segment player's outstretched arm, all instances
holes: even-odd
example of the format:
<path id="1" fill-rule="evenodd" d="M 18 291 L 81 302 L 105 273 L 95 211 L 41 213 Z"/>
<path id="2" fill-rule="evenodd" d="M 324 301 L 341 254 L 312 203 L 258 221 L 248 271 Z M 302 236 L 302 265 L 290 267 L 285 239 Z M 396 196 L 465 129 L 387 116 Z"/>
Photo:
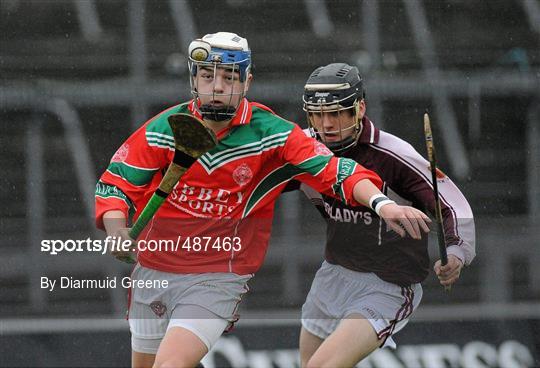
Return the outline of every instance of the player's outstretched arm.
<path id="1" fill-rule="evenodd" d="M 431 221 L 428 216 L 421 211 L 415 208 L 407 206 L 401 206 L 396 204 L 381 193 L 379 189 L 369 180 L 361 180 L 354 186 L 353 194 L 356 201 L 364 205 L 371 207 L 379 216 L 385 220 L 389 227 L 403 237 L 408 233 L 413 239 L 421 239 L 421 235 L 422 231 L 429 232 L 428 223 Z"/>
<path id="2" fill-rule="evenodd" d="M 431 221 L 428 216 L 418 209 L 408 206 L 401 206 L 394 203 L 390 203 L 380 208 L 379 216 L 384 219 L 387 224 L 403 238 L 408 233 L 413 239 L 421 239 L 422 235 L 422 231 L 426 233 L 430 231 L 428 225 Z"/>

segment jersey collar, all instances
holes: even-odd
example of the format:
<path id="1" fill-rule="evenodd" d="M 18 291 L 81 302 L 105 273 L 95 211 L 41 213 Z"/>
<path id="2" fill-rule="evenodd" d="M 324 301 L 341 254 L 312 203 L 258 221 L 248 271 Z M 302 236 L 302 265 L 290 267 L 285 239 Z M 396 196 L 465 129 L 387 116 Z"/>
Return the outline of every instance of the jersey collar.
<path id="1" fill-rule="evenodd" d="M 252 116 L 252 108 L 250 102 L 245 98 L 243 98 L 240 104 L 237 109 L 237 113 L 231 121 L 228 127 L 230 127 L 242 125 L 249 124 Z M 200 119 L 202 119 L 202 115 L 200 113 L 195 107 L 195 100 L 191 100 L 188 107 L 190 112 L 195 116 Z M 200 100 L 198 104 L 200 107 Z"/>
<path id="2" fill-rule="evenodd" d="M 378 128 L 376 128 L 369 118 L 365 114 L 362 120 L 362 130 L 359 137 L 358 142 L 362 144 L 377 144 L 379 140 L 380 133 Z"/>

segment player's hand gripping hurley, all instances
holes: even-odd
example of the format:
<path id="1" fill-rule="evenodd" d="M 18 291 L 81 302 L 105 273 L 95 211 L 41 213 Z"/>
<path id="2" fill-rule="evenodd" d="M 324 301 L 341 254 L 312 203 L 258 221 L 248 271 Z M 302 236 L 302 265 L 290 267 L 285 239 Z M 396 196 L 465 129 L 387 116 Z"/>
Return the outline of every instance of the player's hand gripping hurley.
<path id="1" fill-rule="evenodd" d="M 201 120 L 191 115 L 178 113 L 168 117 L 168 122 L 172 130 L 175 144 L 175 151 L 173 160 L 167 170 L 158 188 L 148 202 L 137 220 L 129 231 L 129 235 L 131 239 L 136 240 L 139 235 L 154 215 L 165 200 L 181 177 L 197 159 L 217 145 L 217 139 L 213 131 Z M 127 257 L 118 258 L 126 263 L 136 263 L 135 258 L 131 255 Z"/>
<path id="2" fill-rule="evenodd" d="M 430 168 L 432 177 L 432 181 L 435 203 L 435 218 L 438 230 L 438 244 L 440 259 L 443 266 L 447 264 L 448 260 L 445 241 L 445 236 L 442 218 L 441 208 L 438 189 L 437 175 L 436 156 L 431 125 L 427 111 L 424 115 L 424 132 L 427 150 L 428 159 L 430 164 Z M 451 287 L 451 286 L 445 286 L 445 291 L 450 291 Z"/>

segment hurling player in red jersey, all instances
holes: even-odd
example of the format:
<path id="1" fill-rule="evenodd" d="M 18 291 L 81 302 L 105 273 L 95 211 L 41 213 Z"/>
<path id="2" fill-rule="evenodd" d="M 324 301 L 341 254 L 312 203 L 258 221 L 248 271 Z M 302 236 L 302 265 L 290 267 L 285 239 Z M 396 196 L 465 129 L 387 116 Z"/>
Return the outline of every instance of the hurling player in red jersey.
<path id="1" fill-rule="evenodd" d="M 187 113 L 204 120 L 220 139 L 218 145 L 195 161 L 185 173 L 137 240 L 137 264 L 132 274 L 132 279 L 163 282 L 164 288 L 134 288 L 131 292 L 129 319 L 132 341 L 132 367 L 195 367 L 226 329 L 238 319 L 237 308 L 249 280 L 262 264 L 268 243 L 275 201 L 286 184 L 295 177 L 320 191 L 352 205 L 367 205 L 371 198 L 380 195 L 381 181 L 377 175 L 351 160 L 336 157 L 321 143 L 305 135 L 298 126 L 276 115 L 266 106 L 246 100 L 246 94 L 252 81 L 251 66 L 251 53 L 246 39 L 233 33 L 218 32 L 193 41 L 189 49 L 189 63 L 192 100 L 167 109 L 148 121 L 127 139 L 114 156 L 99 182 L 96 191 L 96 223 L 109 234 L 127 239 L 129 222 L 138 216 L 161 179 L 174 154 L 174 140 L 166 118 L 175 113 Z M 389 200 L 377 197 L 376 210 L 398 234 L 420 238 L 422 232 L 428 231 L 426 215 L 413 207 L 399 206 Z M 147 248 L 149 244 L 166 244 L 166 249 Z"/>

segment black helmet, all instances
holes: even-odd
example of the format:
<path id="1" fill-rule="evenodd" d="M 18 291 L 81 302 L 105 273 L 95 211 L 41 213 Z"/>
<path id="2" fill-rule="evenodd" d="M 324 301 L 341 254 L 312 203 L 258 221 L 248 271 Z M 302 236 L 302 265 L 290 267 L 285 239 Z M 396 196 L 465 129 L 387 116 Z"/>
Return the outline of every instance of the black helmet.
<path id="1" fill-rule="evenodd" d="M 355 144 L 361 127 L 358 115 L 358 109 L 359 103 L 364 97 L 363 81 L 357 68 L 344 63 L 334 63 L 326 66 L 318 67 L 309 77 L 304 88 L 303 101 L 303 106 L 308 115 L 308 121 L 310 130 L 312 130 L 312 134 L 325 143 L 332 151 L 337 152 L 345 150 Z M 324 135 L 317 132 L 312 124 L 311 113 L 338 112 L 351 109 L 354 120 L 350 127 L 344 128 L 340 128 L 339 133 L 340 134 L 347 130 L 354 129 L 354 133 L 350 136 L 338 142 L 325 142 Z"/>

